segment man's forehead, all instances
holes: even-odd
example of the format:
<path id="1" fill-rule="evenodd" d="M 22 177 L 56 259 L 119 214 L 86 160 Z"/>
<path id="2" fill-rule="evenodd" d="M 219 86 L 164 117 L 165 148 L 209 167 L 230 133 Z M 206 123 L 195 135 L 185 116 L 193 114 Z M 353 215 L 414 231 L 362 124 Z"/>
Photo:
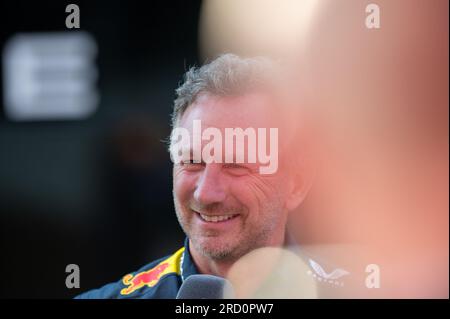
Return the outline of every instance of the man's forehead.
<path id="1" fill-rule="evenodd" d="M 256 92 L 238 96 L 218 96 L 207 94 L 202 95 L 191 105 L 186 110 L 180 120 L 179 125 L 188 129 L 192 129 L 194 120 L 201 120 L 203 128 L 212 127 L 223 129 L 229 127 L 239 127 L 244 128 L 251 127 L 255 128 L 260 127 L 279 127 L 281 123 L 275 99 L 268 94 Z"/>

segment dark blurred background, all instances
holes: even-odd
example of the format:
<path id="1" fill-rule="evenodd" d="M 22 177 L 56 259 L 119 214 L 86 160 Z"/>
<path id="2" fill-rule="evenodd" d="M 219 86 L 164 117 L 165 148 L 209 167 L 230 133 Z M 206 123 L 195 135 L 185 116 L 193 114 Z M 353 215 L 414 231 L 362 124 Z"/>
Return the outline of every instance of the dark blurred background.
<path id="1" fill-rule="evenodd" d="M 87 31 L 96 41 L 98 52 L 95 61 L 98 72 L 96 84 L 100 101 L 95 111 L 84 119 L 13 121 L 6 115 L 3 100 L 4 89 L 0 90 L 1 99 L 0 136 L 0 211 L 1 261 L 0 298 L 66 298 L 113 281 L 155 259 L 170 254 L 182 245 L 184 236 L 176 220 L 172 200 L 171 161 L 162 140 L 170 134 L 169 121 L 175 89 L 188 66 L 199 65 L 197 43 L 200 2 L 172 1 L 165 5 L 153 3 L 145 5 L 143 1 L 75 1 L 80 9 L 81 31 Z M 0 3 L 0 49 L 3 53 L 5 43 L 15 34 L 58 31 L 79 32 L 65 27 L 66 7 L 70 1 L 26 1 L 14 0 Z M 65 285 L 65 266 L 73 263 L 79 265 L 81 272 L 81 289 L 67 289 Z"/>

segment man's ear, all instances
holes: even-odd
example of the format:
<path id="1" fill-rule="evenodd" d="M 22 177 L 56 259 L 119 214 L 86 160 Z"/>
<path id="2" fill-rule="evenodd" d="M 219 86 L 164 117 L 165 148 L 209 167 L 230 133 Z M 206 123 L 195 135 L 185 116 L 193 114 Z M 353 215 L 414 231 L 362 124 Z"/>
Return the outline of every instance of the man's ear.
<path id="1" fill-rule="evenodd" d="M 295 209 L 303 202 L 309 191 L 313 183 L 315 172 L 313 167 L 310 165 L 308 165 L 305 160 L 298 168 L 293 170 L 290 174 L 290 184 L 288 190 L 288 194 L 286 202 L 286 207 L 289 212 Z"/>

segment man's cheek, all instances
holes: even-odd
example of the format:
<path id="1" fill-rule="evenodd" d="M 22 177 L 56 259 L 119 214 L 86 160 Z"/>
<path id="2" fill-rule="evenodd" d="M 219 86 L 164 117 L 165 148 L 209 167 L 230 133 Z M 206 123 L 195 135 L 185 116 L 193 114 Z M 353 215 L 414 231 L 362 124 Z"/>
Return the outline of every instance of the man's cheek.
<path id="1" fill-rule="evenodd" d="M 175 191 L 180 192 L 187 188 L 189 184 L 189 180 L 182 171 L 174 172 L 174 175 L 176 172 L 176 174 L 173 179 L 173 183 L 174 189 Z"/>
<path id="2" fill-rule="evenodd" d="M 241 205 L 248 209 L 258 204 L 259 201 L 265 197 L 263 192 L 261 186 L 257 185 L 254 180 L 250 179 L 242 180 L 242 182 L 233 184 L 232 190 L 232 194 L 238 201 Z"/>

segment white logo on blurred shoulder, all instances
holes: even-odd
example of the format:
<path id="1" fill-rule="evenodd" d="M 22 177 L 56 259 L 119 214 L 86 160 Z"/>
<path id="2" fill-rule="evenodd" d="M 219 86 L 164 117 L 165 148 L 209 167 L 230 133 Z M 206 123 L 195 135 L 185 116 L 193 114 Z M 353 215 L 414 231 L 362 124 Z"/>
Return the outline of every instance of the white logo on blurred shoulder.
<path id="1" fill-rule="evenodd" d="M 309 259 L 309 263 L 314 272 L 310 270 L 307 271 L 307 274 L 310 275 L 315 278 L 320 282 L 324 282 L 338 286 L 342 286 L 344 285 L 342 281 L 338 281 L 336 280 L 346 275 L 350 274 L 348 271 L 338 268 L 329 273 L 326 272 L 321 265 L 311 259 Z"/>

